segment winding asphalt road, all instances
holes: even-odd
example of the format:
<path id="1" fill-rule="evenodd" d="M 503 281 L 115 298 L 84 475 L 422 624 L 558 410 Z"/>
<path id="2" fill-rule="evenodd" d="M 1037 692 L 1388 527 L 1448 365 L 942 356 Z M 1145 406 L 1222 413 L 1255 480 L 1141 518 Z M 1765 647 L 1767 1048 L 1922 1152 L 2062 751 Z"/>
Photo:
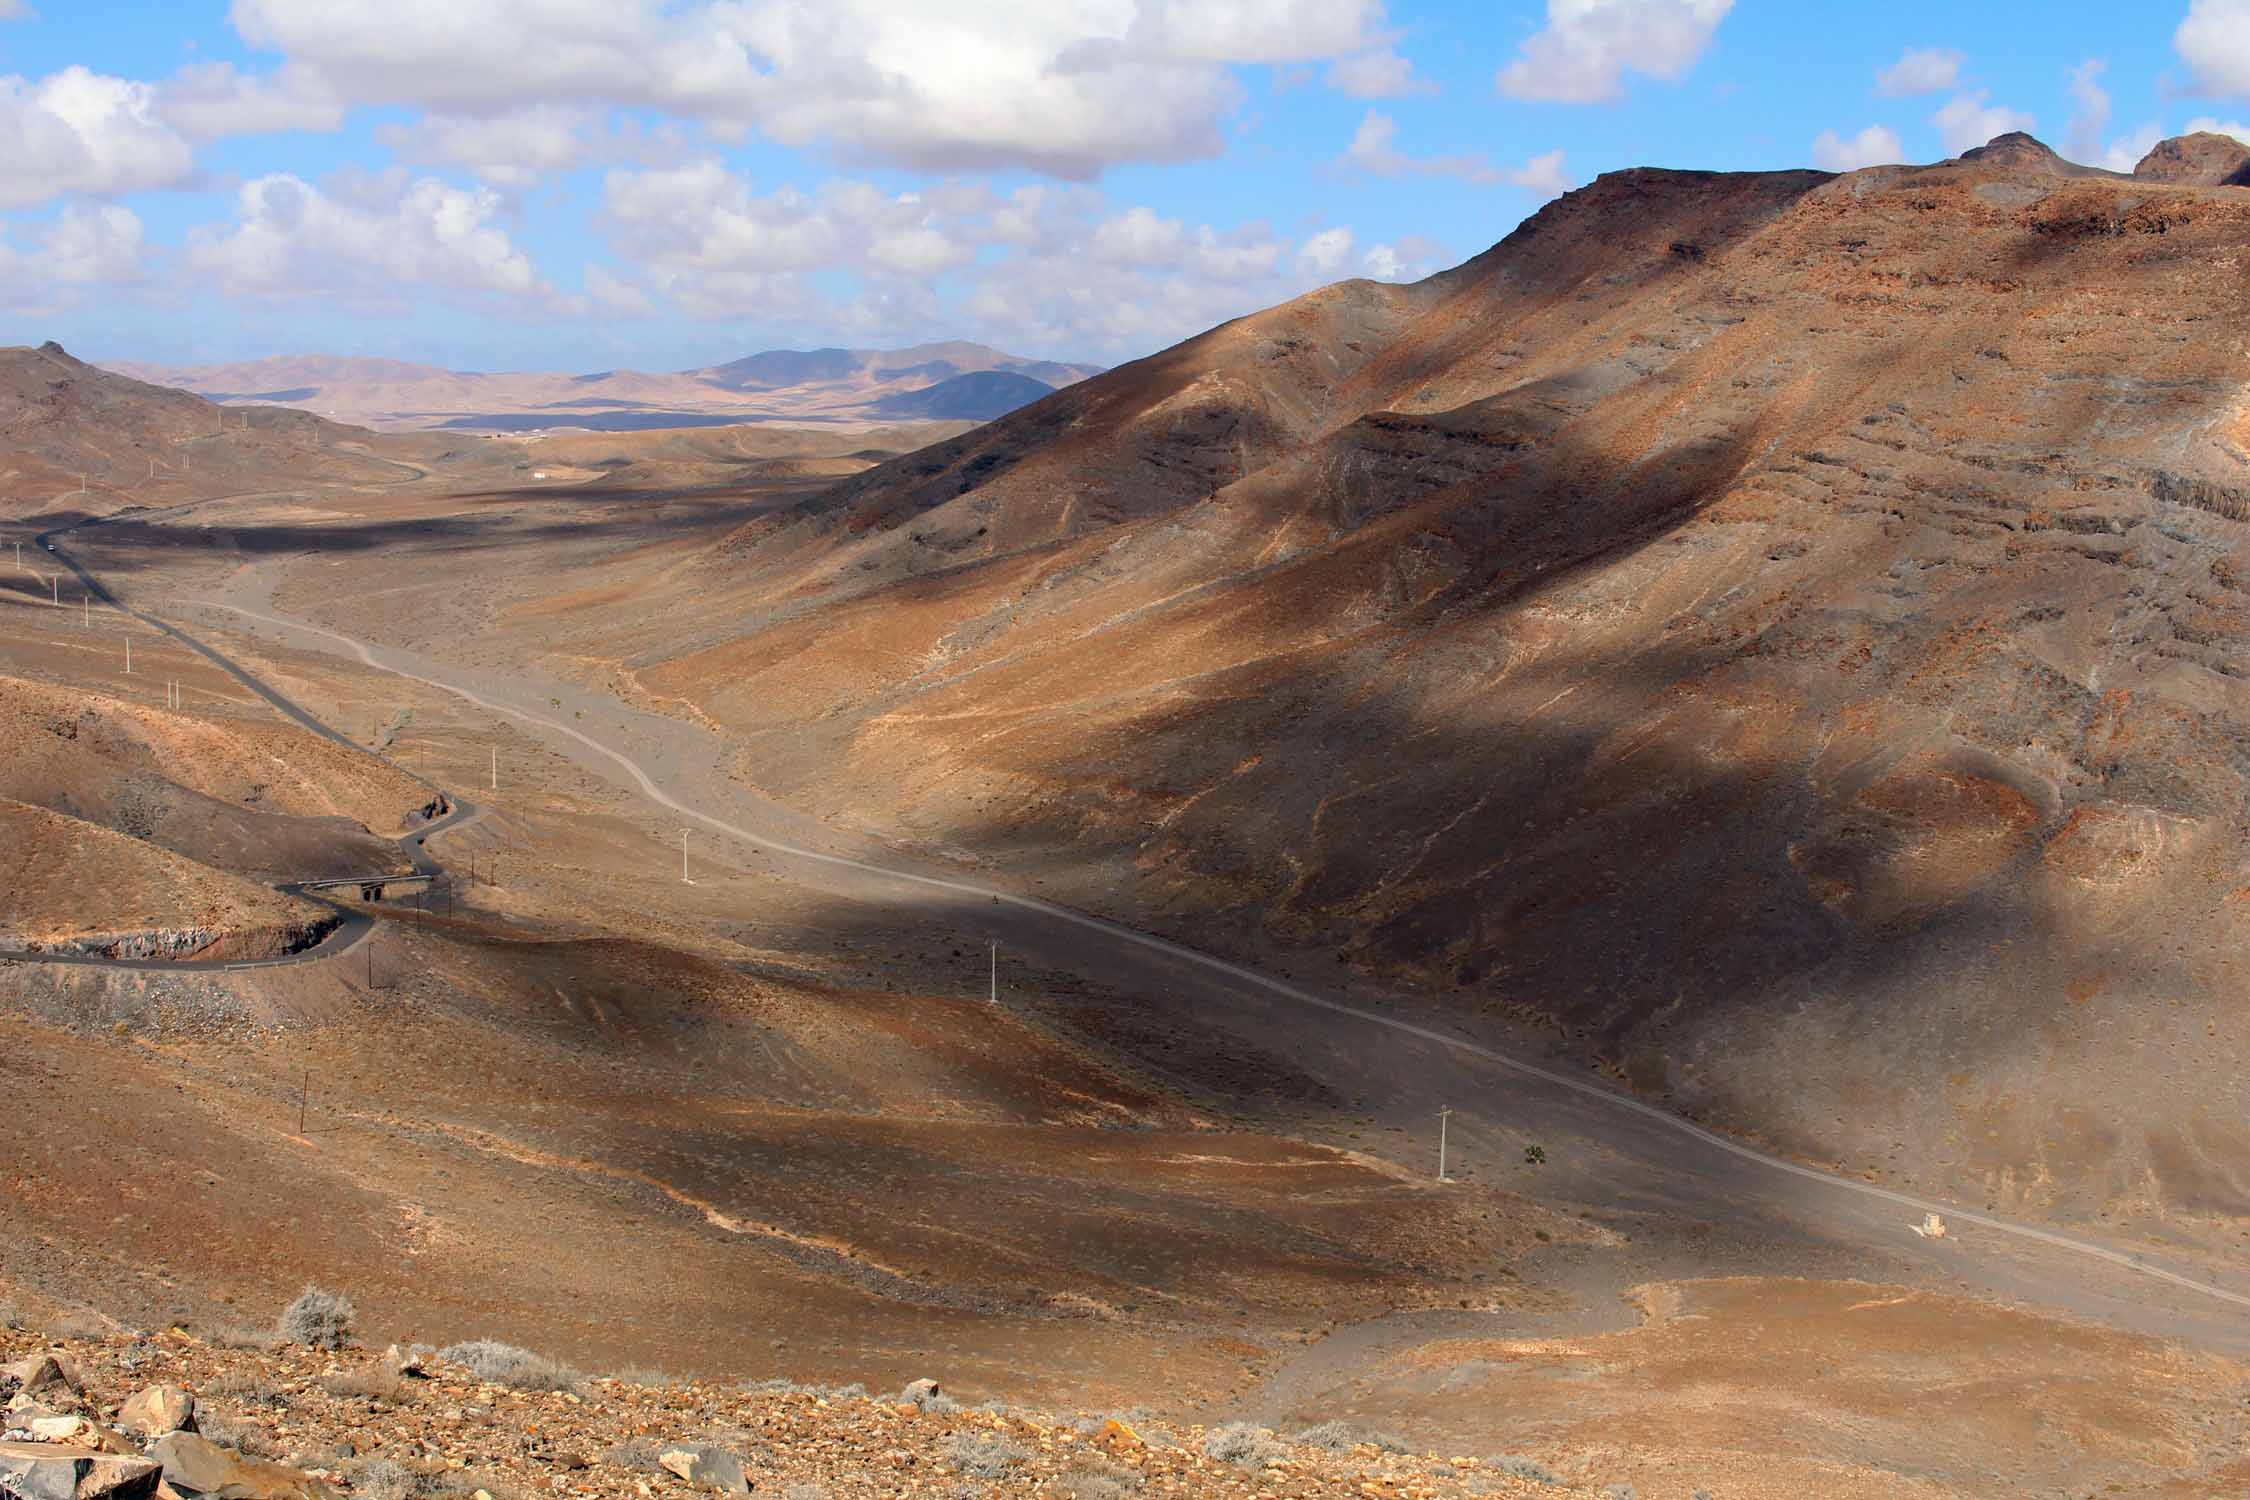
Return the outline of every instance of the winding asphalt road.
<path id="1" fill-rule="evenodd" d="M 293 953 L 254 960 L 141 959 L 0 949 L 0 960 L 164 972 L 204 972 L 286 966 L 338 957 L 353 950 L 377 925 L 371 916 L 318 894 L 319 887 L 440 879 L 445 869 L 424 847 L 428 836 L 478 817 L 481 809 L 422 782 L 449 811 L 396 839 L 412 869 L 411 876 L 393 872 L 282 883 L 273 889 L 327 906 L 339 920 L 316 944 Z M 73 573 L 93 598 L 139 621 L 204 657 L 298 726 L 356 752 L 370 754 L 223 653 L 168 622 L 125 604 L 57 543 L 60 537 L 123 519 L 144 522 L 178 514 L 205 501 L 157 510 L 135 510 L 81 521 L 38 534 L 33 543 Z"/>
<path id="2" fill-rule="evenodd" d="M 648 800 L 703 827 L 783 859 L 803 861 L 999 905 L 1217 974 L 1293 1005 L 1313 1009 L 1435 1046 L 1578 1097 L 1603 1110 L 1620 1112 L 1736 1162 L 1904 1211 L 1900 1223 L 1934 1212 L 1955 1229 L 1970 1228 L 2103 1263 L 2221 1304 L 2250 1310 L 2250 1295 L 2155 1263 L 2140 1255 L 2058 1232 L 1902 1192 L 1781 1158 L 1596 1082 L 1516 1057 L 1496 1047 L 1322 995 L 1238 963 L 1148 933 L 1033 897 L 949 876 L 920 872 L 805 847 L 769 836 L 704 812 L 666 791 L 640 762 L 567 722 L 491 699 L 470 689 L 384 661 L 366 642 L 322 627 L 208 599 L 201 603 L 280 627 L 327 638 L 343 646 L 372 668 L 445 692 L 480 708 L 575 742 L 618 768 Z"/>
<path id="3" fill-rule="evenodd" d="M 372 668 L 439 690 L 484 710 L 567 740 L 617 769 L 651 803 L 771 856 L 1001 907 L 1053 929 L 1075 931 L 1160 958 L 1289 1007 L 1320 1012 L 1415 1044 L 1404 1065 L 1435 1075 L 1480 1067 L 1514 1076 L 1544 1101 L 1571 1100 L 1578 1120 L 1617 1157 L 1652 1156 L 1695 1178 L 1693 1212 L 1742 1194 L 1801 1222 L 1818 1222 L 1831 1242 L 1864 1244 L 1901 1236 L 1909 1219 L 1939 1213 L 1957 1233 L 1929 1248 L 1959 1272 L 1986 1271 L 2004 1286 L 2084 1311 L 2091 1305 L 2133 1323 L 2159 1285 L 2184 1295 L 2189 1311 L 2167 1314 L 2215 1342 L 2243 1347 L 2247 1330 L 2241 1317 L 2221 1310 L 2250 1308 L 2250 1295 L 2117 1247 L 1896 1190 L 1778 1157 L 1594 1081 L 1530 1061 L 1476 1040 L 1337 999 L 1200 950 L 1027 895 L 967 880 L 806 847 L 709 814 L 668 791 L 639 760 L 573 725 L 387 660 L 364 641 L 306 622 L 208 599 L 205 605 L 335 642 Z M 173 626 L 127 611 L 211 659 L 291 719 L 340 743 L 349 743 L 233 662 Z M 2010 1264 L 1974 1265 L 1954 1246 L 1963 1228 L 2015 1244 L 2022 1252 Z M 38 539 L 105 600 L 116 602 L 83 567 L 49 544 L 67 528 Z M 422 868 L 421 838 L 470 814 L 465 804 L 447 819 L 408 836 Z M 2096 1265 L 2126 1274 L 2116 1285 L 2092 1281 Z M 1459 1089 L 1467 1080 L 1448 1077 L 1437 1087 Z M 1779 1190 L 1786 1181 L 1801 1185 L 1795 1197 Z M 1551 1121 L 1554 1103 L 1536 1105 Z"/>

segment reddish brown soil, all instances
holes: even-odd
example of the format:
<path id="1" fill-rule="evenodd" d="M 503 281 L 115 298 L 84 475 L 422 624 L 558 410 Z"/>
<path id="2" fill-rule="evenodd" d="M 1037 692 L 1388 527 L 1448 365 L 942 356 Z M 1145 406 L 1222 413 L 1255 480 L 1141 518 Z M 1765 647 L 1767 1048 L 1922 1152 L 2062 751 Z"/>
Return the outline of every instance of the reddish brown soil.
<path id="1" fill-rule="evenodd" d="M 1255 953 L 1278 943 L 1374 977 L 1452 991 L 1461 1016 L 1528 1018 L 1656 1099 L 1811 1157 L 2037 1216 L 2178 1215 L 2230 1238 L 2250 1217 L 2250 1172 L 2208 1134 L 2242 1112 L 2239 880 L 2248 782 L 2234 748 L 2250 723 L 2233 644 L 2250 628 L 2244 353 L 2210 331 L 2250 316 L 2238 261 L 2250 204 L 2240 189 L 2068 173 L 2035 142 L 2011 140 L 1962 163 L 1825 175 L 1619 172 L 1554 203 L 1486 255 L 1413 289 L 1347 284 L 1238 322 L 746 524 L 695 566 L 650 575 L 630 620 L 595 595 L 528 597 L 493 626 L 628 677 L 641 694 L 734 736 L 743 781 L 901 842 L 974 853 L 1119 917 Z"/>
<path id="2" fill-rule="evenodd" d="M 1440 1341 L 1418 1348 L 1352 1395 L 1348 1410 L 1376 1427 L 1449 1429 L 1500 1412 L 1512 1445 L 1533 1455 L 1610 1455 L 1593 1460 L 1549 1460 L 1566 1473 L 1630 1482 L 1641 1495 L 1682 1495 L 1697 1487 L 1746 1500 L 2076 1492 L 2179 1497 L 2236 1493 L 2250 1482 L 2250 1461 L 2243 1457 L 2245 1368 L 2231 1362 L 1975 1302 L 1877 1285 L 1760 1279 L 1649 1285 L 1636 1290 L 1643 1326 L 1593 1338 Z"/>
<path id="3" fill-rule="evenodd" d="M 476 1379 L 468 1367 L 430 1357 L 404 1378 L 371 1351 L 354 1347 L 329 1355 L 297 1346 L 243 1347 L 255 1333 L 230 1329 L 223 1347 L 174 1330 L 139 1340 L 81 1334 L 54 1340 L 0 1327 L 0 1358 L 57 1353 L 84 1383 L 85 1397 L 65 1401 L 96 1421 L 114 1420 L 121 1401 L 158 1379 L 182 1386 L 196 1398 L 198 1421 L 240 1452 L 374 1494 L 386 1476 L 433 1500 L 473 1500 L 474 1494 L 684 1499 L 712 1493 L 667 1471 L 659 1460 L 667 1446 L 708 1443 L 739 1459 L 756 1494 L 816 1495 L 825 1500 L 891 1500 L 904 1496 L 1056 1497 L 1274 1495 L 1339 1500 L 1373 1494 L 1428 1500 L 1469 1495 L 1574 1500 L 1597 1492 L 1514 1477 L 1473 1456 L 1388 1450 L 1373 1443 L 1293 1444 L 1264 1433 L 1267 1452 L 1245 1464 L 1206 1455 L 1203 1428 L 1100 1414 L 1039 1411 L 1012 1404 L 916 1406 L 892 1392 L 745 1389 L 739 1383 L 683 1381 L 652 1370 L 574 1378 L 570 1390 L 520 1389 Z M 990 1444 L 1002 1461 L 971 1467 L 959 1444 Z"/>
<path id="4" fill-rule="evenodd" d="M 522 454 L 379 490 L 240 496 L 164 525 L 102 528 L 99 565 L 145 598 L 214 592 L 430 654 L 592 720 L 612 698 L 662 717 L 644 739 L 684 777 L 770 790 L 823 815 L 1143 926 L 1407 996 L 1439 1023 L 1563 1044 L 1654 1098 L 1852 1172 L 2066 1222 L 2128 1219 L 2224 1280 L 2250 1203 L 2238 1088 L 2243 716 L 2228 642 L 2241 633 L 2240 351 L 2209 333 L 2248 311 L 2230 261 L 2250 214 L 2236 190 L 2066 175 L 2021 142 L 1964 164 L 1849 175 L 1619 173 L 1553 206 L 1488 255 L 1416 289 L 1347 285 L 1236 324 L 833 488 L 801 475 L 694 492 L 511 483 Z M 491 1331 L 582 1360 L 893 1383 L 930 1368 L 972 1393 L 1222 1405 L 1377 1315 L 1587 1323 L 1600 1314 L 1572 1266 L 1637 1264 L 1621 1233 L 1493 1188 L 1496 1124 L 1472 1179 L 1441 1192 L 1350 1145 L 1383 1107 L 1328 1081 L 1442 1069 L 1433 1048 L 1369 1073 L 1318 1069 L 1217 1027 L 1212 994 L 1033 966 L 995 1013 L 963 928 L 698 847 L 698 885 L 679 881 L 676 825 L 538 736 L 269 627 L 203 610 L 196 623 L 322 716 L 439 784 L 474 792 L 496 747 L 507 769 L 488 818 L 432 844 L 481 871 L 448 919 L 385 923 L 364 964 L 201 979 L 1 970 L 0 1079 L 13 1101 L 5 1265 L 31 1291 L 151 1322 L 332 1280 L 359 1296 L 375 1335 Z M 2046 1434 L 2007 1415 L 2064 1390 L 2069 1434 L 2126 1483 L 2233 1483 L 2195 1436 L 2232 1371 L 2175 1348 L 1949 1302 L 1874 1324 L 1832 1283 L 1746 1302 L 1695 1290 L 1676 1329 L 1512 1339 L 1475 1359 L 1550 1342 L 1641 1448 L 1542 1397 L 1544 1462 L 1686 1495 L 1701 1464 L 1745 1488 L 1956 1493 L 2057 1472 Z M 14 577 L 0 591 L 0 669 L 56 692 L 132 693 Z M 1504 1406 L 1447 1404 L 1419 1354 L 1368 1385 L 1406 1421 L 1515 1448 Z M 1589 1196 L 1640 1160 L 1591 1131 L 1569 1179 Z M 1749 1265 L 1796 1228 L 1786 1210 L 1739 1231 Z M 2090 1359 L 2131 1375 L 2109 1399 L 2074 1374 Z M 1950 1458 L 1924 1471 L 1904 1446 L 1919 1423 Z M 1959 1425 L 1912 1394 L 1916 1379 L 1950 1391 Z M 1690 1391 L 1697 1359 L 1726 1372 L 1718 1393 Z M 1774 1422 L 1799 1384 L 1812 1417 Z"/>

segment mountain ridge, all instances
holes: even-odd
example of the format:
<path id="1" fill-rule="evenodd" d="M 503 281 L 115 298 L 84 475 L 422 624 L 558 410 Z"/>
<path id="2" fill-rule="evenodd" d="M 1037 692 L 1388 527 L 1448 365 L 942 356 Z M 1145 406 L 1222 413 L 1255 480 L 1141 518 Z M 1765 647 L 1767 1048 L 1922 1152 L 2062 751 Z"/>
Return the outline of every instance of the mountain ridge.
<path id="1" fill-rule="evenodd" d="M 650 426 L 652 415 L 676 414 L 699 426 L 714 420 L 879 423 L 922 413 L 913 396 L 967 376 L 994 375 L 1013 379 L 973 381 L 941 399 L 947 418 L 988 419 L 1099 371 L 1096 366 L 1021 357 L 963 340 L 888 349 L 766 350 L 724 363 L 666 372 L 459 371 L 379 357 L 288 355 L 238 362 L 181 367 L 117 360 L 104 366 L 135 379 L 184 389 L 220 402 L 249 401 L 301 409 L 379 429 L 523 430 L 527 420 L 552 413 L 554 426 Z"/>
<path id="2" fill-rule="evenodd" d="M 2006 138 L 1950 161 L 1829 173 L 1614 172 L 1548 205 L 1492 250 L 1411 288 L 1347 282 L 1245 317 L 747 523 L 710 554 L 699 580 L 725 624 L 639 673 L 735 732 L 762 786 L 910 839 L 1101 869 L 1080 898 L 1132 921 L 1247 953 L 1276 942 L 1430 994 L 1459 1015 L 1555 1039 L 1649 1097 L 1820 1162 L 1893 1163 L 1907 1181 L 2059 1218 L 2144 1211 L 2250 1215 L 2233 1168 L 2240 1089 L 2222 1001 L 2250 946 L 2227 892 L 2250 888 L 2250 764 L 2244 587 L 2250 572 L 2250 358 L 2211 332 L 2250 314 L 2250 293 L 2226 273 L 2250 234 L 2250 198 L 2232 186 L 2072 169 L 2034 140 Z M 895 682 L 867 663 L 903 660 L 918 674 Z"/>

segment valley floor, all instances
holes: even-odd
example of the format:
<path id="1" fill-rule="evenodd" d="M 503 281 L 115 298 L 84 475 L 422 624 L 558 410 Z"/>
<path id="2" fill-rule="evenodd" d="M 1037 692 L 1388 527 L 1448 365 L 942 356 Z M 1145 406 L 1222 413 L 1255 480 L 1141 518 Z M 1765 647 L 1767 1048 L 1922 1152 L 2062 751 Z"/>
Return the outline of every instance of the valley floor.
<path id="1" fill-rule="evenodd" d="M 89 530 L 77 552 L 127 600 L 216 642 L 322 719 L 424 781 L 477 797 L 487 816 L 431 840 L 447 867 L 472 872 L 447 910 L 383 908 L 366 962 L 211 976 L 0 966 L 11 1206 L 0 1261 L 25 1302 L 149 1325 L 214 1322 L 315 1279 L 353 1293 L 376 1340 L 499 1335 L 599 1367 L 643 1363 L 688 1376 L 898 1383 L 932 1373 L 965 1395 L 1293 1425 L 1344 1415 L 1450 1451 L 1525 1453 L 1570 1478 L 1652 1496 L 2045 1493 L 2105 1484 L 2184 1496 L 2234 1486 L 2249 1339 L 2239 1302 L 2145 1275 L 2143 1264 L 2233 1291 L 2250 1265 L 2206 1234 L 2058 1242 L 1957 1218 L 1943 1239 L 1916 1234 L 1920 1212 L 1824 1173 L 1790 1174 L 1551 1075 L 1586 1071 L 1565 1047 L 1497 1019 L 1473 1031 L 1431 1001 L 1212 930 L 1176 933 L 1413 1031 L 1302 1003 L 1259 979 L 1054 916 L 1040 902 L 1133 919 L 1121 874 L 1056 855 L 991 864 L 967 849 L 894 848 L 872 820 L 817 820 L 759 794 L 693 707 L 643 688 L 622 659 L 566 658 L 519 606 L 575 588 L 633 633 L 663 628 L 666 576 L 693 549 L 795 491 L 671 498 L 449 493 L 434 483 L 373 495 L 214 503 L 156 525 Z M 0 589 L 0 676 L 149 707 L 158 682 L 188 683 L 182 722 L 232 734 L 264 710 L 174 645 L 143 639 L 128 679 L 107 646 L 18 575 Z M 1438 1111 L 1448 1108 L 1449 1183 L 1434 1181 Z"/>

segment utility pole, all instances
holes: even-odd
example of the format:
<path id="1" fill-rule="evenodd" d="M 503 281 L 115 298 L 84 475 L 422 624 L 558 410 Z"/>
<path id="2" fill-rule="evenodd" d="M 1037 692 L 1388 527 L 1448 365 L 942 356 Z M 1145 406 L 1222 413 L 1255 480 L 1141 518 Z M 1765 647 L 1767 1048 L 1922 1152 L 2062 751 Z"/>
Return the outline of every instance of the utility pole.
<path id="1" fill-rule="evenodd" d="M 126 635 L 124 639 L 125 645 L 125 671 L 129 676 L 132 672 L 131 645 L 130 636 Z"/>
<path id="2" fill-rule="evenodd" d="M 988 998 L 990 1004 L 997 1006 L 997 940 L 990 943 L 990 976 Z"/>
<path id="3" fill-rule="evenodd" d="M 1442 1183 L 1448 1181 L 1446 1170 L 1447 1140 L 1447 1126 L 1448 1118 L 1452 1111 L 1449 1107 L 1439 1110 L 1440 1137 L 1438 1157 L 1437 1180 Z"/>
<path id="4" fill-rule="evenodd" d="M 306 1103 L 309 1090 L 309 1067 L 305 1067 L 301 1078 L 300 1101 L 299 1134 L 304 1135 L 306 1127 Z"/>
<path id="5" fill-rule="evenodd" d="M 59 574 L 50 577 L 51 589 L 51 604 L 59 608 Z"/>
<path id="6" fill-rule="evenodd" d="M 688 831 L 683 829 L 681 835 L 682 869 L 682 883 L 692 883 L 689 876 L 688 857 Z"/>
<path id="7" fill-rule="evenodd" d="M 492 748 L 491 773 L 491 786 L 493 790 L 497 791 L 497 748 L 495 744 Z"/>
<path id="8" fill-rule="evenodd" d="M 90 592 L 82 593 L 82 628 L 90 629 Z"/>

